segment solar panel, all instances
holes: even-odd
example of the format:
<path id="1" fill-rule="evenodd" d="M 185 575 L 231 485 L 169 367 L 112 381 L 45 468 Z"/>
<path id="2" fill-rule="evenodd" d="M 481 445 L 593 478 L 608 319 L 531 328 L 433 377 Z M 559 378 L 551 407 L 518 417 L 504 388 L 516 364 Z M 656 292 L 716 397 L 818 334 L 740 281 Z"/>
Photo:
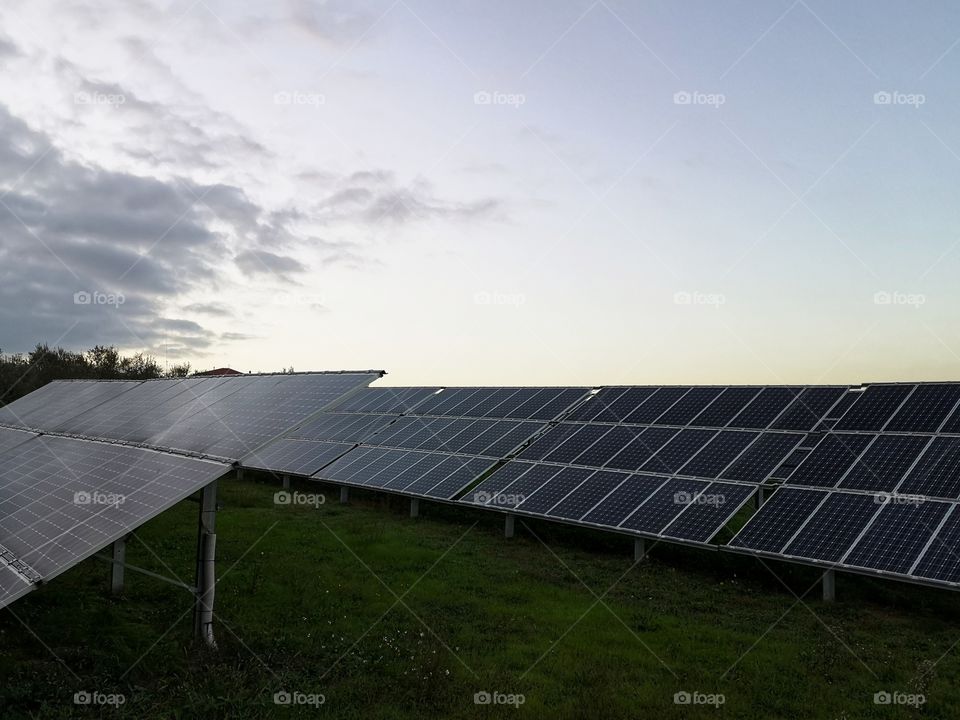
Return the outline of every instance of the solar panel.
<path id="1" fill-rule="evenodd" d="M 519 457 L 529 460 L 542 460 L 579 430 L 583 426 L 572 424 L 560 424 L 551 428 L 535 440 L 520 453 Z"/>
<path id="2" fill-rule="evenodd" d="M 728 423 L 728 427 L 736 427 L 748 429 L 763 429 L 769 426 L 787 407 L 797 397 L 798 389 L 781 387 L 766 387 L 755 397 Z"/>
<path id="3" fill-rule="evenodd" d="M 522 503 L 536 492 L 562 469 L 556 466 L 534 465 L 525 470 L 519 477 L 492 493 L 486 503 L 477 503 L 500 508 L 514 508 Z M 475 502 L 484 496 L 473 493 L 472 495 Z M 511 470 L 523 469 L 515 467 Z M 499 482 L 503 482 L 504 478 L 500 478 Z"/>
<path id="4" fill-rule="evenodd" d="M 267 445 L 243 460 L 244 467 L 272 471 L 276 473 L 307 476 L 312 474 L 325 465 L 333 461 L 354 447 L 352 443 L 337 443 L 292 439 L 282 439 Z"/>
<path id="5" fill-rule="evenodd" d="M 837 402 L 829 409 L 824 418 L 834 420 L 844 417 L 845 414 L 860 397 L 863 392 L 847 389 Z"/>
<path id="6" fill-rule="evenodd" d="M 823 437 L 810 454 L 789 477 L 790 484 L 826 487 L 834 487 L 876 436 L 863 434 L 828 434 Z"/>
<path id="7" fill-rule="evenodd" d="M 688 507 L 662 531 L 662 536 L 704 543 L 709 542 L 727 523 L 730 519 L 749 499 L 756 490 L 752 486 L 729 483 L 716 482 L 711 484 L 689 502 Z"/>
<path id="8" fill-rule="evenodd" d="M 652 395 L 625 416 L 623 422 L 634 424 L 652 424 L 692 389 L 688 387 L 661 387 Z"/>
<path id="9" fill-rule="evenodd" d="M 582 425 L 560 445 L 546 455 L 545 460 L 549 462 L 564 463 L 575 463 L 576 459 L 609 431 L 611 427 L 602 425 Z"/>
<path id="10" fill-rule="evenodd" d="M 772 429 L 803 431 L 810 431 L 814 430 L 827 413 L 847 391 L 844 387 L 811 387 L 802 391 L 800 395 L 771 426 Z"/>
<path id="11" fill-rule="evenodd" d="M 777 490 L 760 508 L 729 543 L 730 547 L 739 547 L 761 552 L 778 553 L 807 521 L 809 517 L 828 495 L 827 491 L 782 487 Z"/>
<path id="12" fill-rule="evenodd" d="M 632 428 L 639 433 L 628 442 L 606 463 L 606 467 L 613 469 L 632 470 L 637 470 L 665 444 L 678 433 L 679 429 L 652 426 L 644 429 Z"/>
<path id="13" fill-rule="evenodd" d="M 879 431 L 885 426 L 914 388 L 914 385 L 873 385 L 867 387 L 859 396 L 849 410 L 842 416 L 835 429 L 843 431 Z"/>
<path id="14" fill-rule="evenodd" d="M 0 454 L 38 436 L 36 434 L 27 431 L 4 428 L 0 427 Z"/>
<path id="15" fill-rule="evenodd" d="M 884 430 L 891 432 L 935 433 L 960 401 L 960 383 L 940 384 L 920 384 L 893 417 Z"/>
<path id="16" fill-rule="evenodd" d="M 960 434 L 960 407 L 958 407 L 948 418 L 940 429 L 940 433 Z"/>
<path id="17" fill-rule="evenodd" d="M 559 467 L 557 473 L 538 490 L 530 495 L 516 507 L 519 511 L 535 514 L 545 514 L 580 486 L 588 478 L 594 473 L 590 469 L 581 468 Z"/>
<path id="18" fill-rule="evenodd" d="M 803 439 L 804 435 L 792 433 L 765 433 L 760 436 L 730 467 L 721 473 L 722 478 L 751 483 L 761 483 L 768 479 L 773 472 Z"/>
<path id="19" fill-rule="evenodd" d="M 709 486 L 707 482 L 678 478 L 668 480 L 628 517 L 620 524 L 621 528 L 649 534 L 658 535 L 682 512 L 686 509 L 693 499 Z"/>
<path id="20" fill-rule="evenodd" d="M 54 381 L 0 409 L 0 423 L 36 429 L 52 430 L 59 424 L 124 393 L 140 384 L 140 381 L 113 381 L 75 380 L 73 381 Z"/>
<path id="21" fill-rule="evenodd" d="M 949 583 L 960 583 L 960 514 L 955 505 L 950 514 L 930 543 L 926 550 L 912 569 L 911 574 L 921 577 Z"/>
<path id="22" fill-rule="evenodd" d="M 535 468 L 543 468 L 548 471 L 555 473 L 559 472 L 561 468 L 554 466 L 546 466 L 514 461 L 510 462 L 498 469 L 464 496 L 460 501 L 480 505 L 488 505 L 504 491 L 525 474 Z"/>
<path id="23" fill-rule="evenodd" d="M 850 493 L 833 492 L 819 508 L 812 514 L 807 522 L 783 551 L 787 555 L 834 563 L 840 561 L 860 534 L 882 507 L 876 496 Z"/>
<path id="24" fill-rule="evenodd" d="M 911 436 L 881 435 L 869 446 L 839 485 L 840 488 L 862 490 L 893 491 L 930 441 L 930 437 L 920 436 Z"/>
<path id="25" fill-rule="evenodd" d="M 729 387 L 702 412 L 689 423 L 694 426 L 715 427 L 724 427 L 745 408 L 748 403 L 759 394 L 761 389 L 757 387 Z"/>
<path id="26" fill-rule="evenodd" d="M 755 432 L 745 431 L 723 430 L 715 436 L 687 463 L 680 469 L 679 474 L 683 475 L 710 478 L 715 478 L 743 452 L 759 435 Z"/>
<path id="27" fill-rule="evenodd" d="M 229 470 L 229 465 L 131 447 L 62 437 L 40 436 L 7 451 L 0 466 L 0 543 L 7 551 L 47 580 L 78 563 L 217 478 Z"/>
<path id="28" fill-rule="evenodd" d="M 355 413 L 397 415 L 410 411 L 419 404 L 435 394 L 441 388 L 421 387 L 378 387 L 376 388 L 367 388 L 346 398 L 333 408 L 336 412 L 345 413 Z"/>
<path id="29" fill-rule="evenodd" d="M 910 503 L 888 503 L 875 518 L 869 528 L 844 559 L 843 564 L 858 567 L 903 574 L 907 573 L 918 558 L 950 507 L 948 503 L 933 501 Z"/>
<path id="30" fill-rule="evenodd" d="M 714 435 L 717 431 L 710 429 L 684 429 L 663 446 L 653 457 L 644 464 L 641 470 L 647 472 L 673 474 L 686 464 Z"/>
<path id="31" fill-rule="evenodd" d="M 591 480 L 609 475 L 611 481 L 620 480 L 620 484 L 585 515 L 581 518 L 581 522 L 608 527 L 616 527 L 640 505 L 646 499 L 663 484 L 664 479 L 659 477 L 647 475 L 627 475 L 610 471 L 600 471 Z"/>
<path id="32" fill-rule="evenodd" d="M 607 423 L 620 423 L 635 409 L 654 394 L 659 389 L 655 387 L 614 387 L 610 388 L 602 388 L 571 412 L 568 419 L 578 421 L 602 422 Z"/>
<path id="33" fill-rule="evenodd" d="M 416 415 L 505 418 L 524 420 L 553 420 L 587 394 L 587 389 L 583 388 L 447 388 L 425 400 L 409 412 Z"/>
<path id="34" fill-rule="evenodd" d="M 897 490 L 899 493 L 956 499 L 960 494 L 960 438 L 948 437 L 936 437 L 929 445 L 919 461 L 912 469 Z"/>
<path id="35" fill-rule="evenodd" d="M 724 388 L 720 387 L 694 387 L 657 419 L 657 424 L 666 425 L 686 425 L 723 392 Z"/>
<path id="36" fill-rule="evenodd" d="M 594 472 L 580 485 L 566 496 L 546 513 L 546 516 L 570 520 L 578 520 L 598 503 L 623 481 L 623 475 L 609 472 L 602 473 Z"/>

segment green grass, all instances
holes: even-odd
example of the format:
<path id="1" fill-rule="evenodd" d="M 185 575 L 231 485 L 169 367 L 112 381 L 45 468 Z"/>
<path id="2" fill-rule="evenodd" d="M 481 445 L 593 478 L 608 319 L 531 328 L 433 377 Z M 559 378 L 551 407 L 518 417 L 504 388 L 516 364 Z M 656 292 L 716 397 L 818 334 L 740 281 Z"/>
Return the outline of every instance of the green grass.
<path id="1" fill-rule="evenodd" d="M 0 718 L 252 718 L 285 717 L 396 718 L 548 717 L 553 718 L 835 718 L 960 717 L 960 610 L 955 594 L 846 575 L 838 576 L 838 603 L 823 604 L 811 569 L 660 544 L 647 562 L 633 567 L 630 539 L 544 523 L 517 523 L 518 537 L 505 541 L 499 516 L 425 503 L 421 519 L 410 520 L 404 501 L 354 492 L 350 506 L 340 506 L 331 492 L 321 508 L 274 506 L 272 482 L 221 482 L 222 509 L 218 518 L 217 652 L 206 651 L 192 640 L 191 597 L 186 591 L 128 572 L 126 595 L 116 600 L 105 593 L 110 567 L 92 559 L 0 613 Z M 128 545 L 128 562 L 192 582 L 198 506 L 185 502 L 144 527 Z M 118 709 L 74 706 L 75 691 L 122 693 L 128 701 Z M 922 709 L 874 705 L 873 695 L 882 690 L 925 694 Z M 274 706 L 273 694 L 283 689 L 325 696 L 322 708 Z M 483 691 L 524 694 L 523 707 L 477 706 L 473 694 Z M 722 708 L 674 705 L 674 692 L 723 693 Z M 793 595 L 810 591 L 801 604 Z"/>

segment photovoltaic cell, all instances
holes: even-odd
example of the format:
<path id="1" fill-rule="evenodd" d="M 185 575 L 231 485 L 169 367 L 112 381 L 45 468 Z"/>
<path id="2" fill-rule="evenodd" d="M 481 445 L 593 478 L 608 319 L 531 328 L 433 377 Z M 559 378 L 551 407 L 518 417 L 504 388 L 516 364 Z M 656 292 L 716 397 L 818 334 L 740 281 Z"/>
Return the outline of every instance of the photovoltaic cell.
<path id="1" fill-rule="evenodd" d="M 0 423 L 43 430 L 52 430 L 61 423 L 124 393 L 140 384 L 140 381 L 107 381 L 81 380 L 61 381 L 51 382 L 35 391 L 5 406 L 0 409 Z"/>
<path id="2" fill-rule="evenodd" d="M 561 445 L 583 426 L 571 424 L 560 424 L 551 428 L 535 440 L 519 454 L 519 458 L 526 460 L 542 460 L 555 449 Z"/>
<path id="3" fill-rule="evenodd" d="M 876 436 L 863 434 L 829 434 L 824 436 L 807 458 L 799 465 L 789 478 L 791 484 L 825 487 L 834 487 Z"/>
<path id="4" fill-rule="evenodd" d="M 796 397 L 799 391 L 795 388 L 775 387 L 766 387 L 739 413 L 729 422 L 728 427 L 736 427 L 748 429 L 763 429 L 768 427 L 787 407 Z"/>
<path id="5" fill-rule="evenodd" d="M 678 478 L 668 480 L 655 492 L 633 513 L 621 523 L 621 528 L 652 534 L 658 534 L 682 512 L 698 494 L 709 486 L 708 482 Z"/>
<path id="6" fill-rule="evenodd" d="M 875 496 L 858 494 L 833 492 L 813 515 L 783 552 L 787 555 L 829 562 L 839 562 L 863 530 L 882 507 Z"/>
<path id="7" fill-rule="evenodd" d="M 610 426 L 596 425 L 583 425 L 564 442 L 544 458 L 547 462 L 568 463 L 576 464 L 576 459 L 610 430 Z"/>
<path id="8" fill-rule="evenodd" d="M 395 415 L 410 411 L 419 404 L 436 393 L 440 388 L 420 387 L 395 388 L 389 387 L 367 388 L 350 396 L 336 405 L 334 409 L 338 412 L 351 412 L 355 413 Z"/>
<path id="9" fill-rule="evenodd" d="M 911 392 L 915 386 L 911 385 L 871 385 L 866 388 L 852 406 L 843 416 L 838 423 L 835 429 L 842 431 L 880 431 L 896 412 L 901 404 Z"/>
<path id="10" fill-rule="evenodd" d="M 935 433 L 960 400 L 960 384 L 955 383 L 947 384 L 920 384 L 884 429 L 889 432 Z"/>
<path id="11" fill-rule="evenodd" d="M 903 574 L 909 571 L 950 507 L 946 502 L 927 501 L 917 504 L 887 504 L 843 561 L 847 565 Z"/>
<path id="12" fill-rule="evenodd" d="M 718 432 L 712 429 L 684 429 L 661 448 L 641 469 L 646 472 L 673 474 L 682 467 Z"/>
<path id="13" fill-rule="evenodd" d="M 601 389 L 572 411 L 568 419 L 578 421 L 602 422 L 607 423 L 620 423 L 635 409 L 659 389 L 655 387 L 635 387 L 631 388 L 616 387 Z"/>
<path id="14" fill-rule="evenodd" d="M 724 388 L 720 387 L 694 387 L 661 416 L 657 420 L 657 424 L 664 425 L 686 425 L 720 395 Z"/>
<path id="15" fill-rule="evenodd" d="M 870 445 L 840 484 L 839 488 L 890 492 L 896 487 L 930 441 L 930 437 L 911 435 L 881 435 Z"/>
<path id="16" fill-rule="evenodd" d="M 613 480 L 618 476 L 622 483 L 581 519 L 582 522 L 615 528 L 658 488 L 663 484 L 664 479 L 655 476 L 641 475 L 628 475 L 603 471 L 598 476 L 602 477 L 609 474 Z"/>
<path id="17" fill-rule="evenodd" d="M 920 459 L 897 490 L 898 493 L 913 494 L 954 499 L 960 497 L 960 438 L 948 437 L 936 437 Z"/>
<path id="18" fill-rule="evenodd" d="M 270 444 L 245 459 L 243 465 L 246 467 L 294 475 L 309 476 L 325 465 L 333 461 L 354 447 L 351 443 L 334 443 L 304 440 L 283 439 Z"/>
<path id="19" fill-rule="evenodd" d="M 912 572 L 915 576 L 951 583 L 960 583 L 960 513 L 955 506 L 953 510 Z"/>
<path id="20" fill-rule="evenodd" d="M 624 422 L 634 424 L 652 424 L 692 389 L 688 387 L 662 387 L 645 401 L 633 410 L 625 417 Z"/>
<path id="21" fill-rule="evenodd" d="M 827 491 L 782 487 L 773 494 L 747 522 L 737 535 L 730 541 L 729 545 L 763 552 L 778 553 L 801 527 L 817 507 L 827 496 Z"/>
<path id="22" fill-rule="evenodd" d="M 747 431 L 723 430 L 718 433 L 709 443 L 686 464 L 680 469 L 679 474 L 683 475 L 708 478 L 716 478 L 729 465 L 758 437 L 759 433 Z"/>
<path id="23" fill-rule="evenodd" d="M 515 508 L 536 492 L 561 470 L 558 466 L 535 465 L 513 482 L 499 490 L 486 504 L 488 507 L 505 508 Z"/>
<path id="24" fill-rule="evenodd" d="M 724 427 L 745 408 L 748 403 L 761 391 L 759 387 L 729 387 L 702 412 L 689 423 L 694 426 L 713 427 Z"/>
<path id="25" fill-rule="evenodd" d="M 569 468 L 561 467 L 555 476 L 518 506 L 518 510 L 531 513 L 545 514 L 579 486 L 594 472 L 584 468 Z"/>
<path id="26" fill-rule="evenodd" d="M 610 492 L 622 482 L 623 476 L 616 473 L 604 472 L 606 473 L 595 472 L 547 513 L 548 516 L 572 520 L 578 520 L 606 496 Z"/>
<path id="27" fill-rule="evenodd" d="M 606 466 L 612 469 L 637 470 L 665 444 L 678 433 L 679 429 L 652 426 L 644 429 L 638 428 L 632 428 L 639 433 L 607 462 Z"/>

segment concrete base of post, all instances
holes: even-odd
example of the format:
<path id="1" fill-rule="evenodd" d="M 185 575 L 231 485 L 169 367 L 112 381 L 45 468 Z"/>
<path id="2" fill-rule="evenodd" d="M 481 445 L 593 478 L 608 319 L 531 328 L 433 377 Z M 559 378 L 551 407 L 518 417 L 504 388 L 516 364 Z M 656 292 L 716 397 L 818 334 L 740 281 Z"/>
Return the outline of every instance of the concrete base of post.
<path id="1" fill-rule="evenodd" d="M 508 514 L 505 517 L 504 533 L 504 537 L 509 539 L 514 537 L 515 531 L 515 516 Z"/>
<path id="2" fill-rule="evenodd" d="M 644 538 L 636 538 L 634 541 L 634 558 L 637 563 L 647 558 L 647 550 Z"/>
<path id="3" fill-rule="evenodd" d="M 340 491 L 340 504 L 347 504 L 349 501 L 349 488 L 345 486 L 341 486 Z"/>
<path id="4" fill-rule="evenodd" d="M 420 513 L 420 502 L 418 498 L 412 498 L 410 502 L 410 517 L 415 518 L 419 517 Z"/>
<path id="5" fill-rule="evenodd" d="M 836 595 L 836 587 L 835 572 L 832 570 L 828 570 L 823 575 L 822 580 L 823 598 L 824 602 L 834 602 Z"/>
<path id="6" fill-rule="evenodd" d="M 113 543 L 112 550 L 112 555 L 113 563 L 111 567 L 111 594 L 116 595 L 122 594 L 124 589 L 125 563 L 125 538 L 121 538 Z"/>

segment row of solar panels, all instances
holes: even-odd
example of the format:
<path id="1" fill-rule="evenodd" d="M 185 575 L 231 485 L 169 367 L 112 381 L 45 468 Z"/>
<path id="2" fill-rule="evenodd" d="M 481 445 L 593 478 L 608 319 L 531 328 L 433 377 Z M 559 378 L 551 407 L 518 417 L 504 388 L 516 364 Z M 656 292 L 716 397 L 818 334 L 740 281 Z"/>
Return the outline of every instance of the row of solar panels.
<path id="1" fill-rule="evenodd" d="M 873 534 L 863 541 L 894 557 L 899 550 L 883 529 L 898 522 L 911 499 L 898 496 L 884 506 L 862 491 L 908 492 L 926 499 L 956 499 L 960 493 L 960 437 L 954 437 L 960 402 L 960 384 L 894 384 L 855 389 L 840 387 L 689 387 L 545 388 L 367 389 L 243 461 L 248 466 L 417 497 L 426 497 L 643 536 L 707 544 L 749 500 L 758 484 L 784 481 L 847 491 L 832 494 L 874 505 Z M 764 536 L 763 518 L 780 504 L 779 500 L 761 510 L 743 529 Z M 885 572 L 876 562 L 872 568 L 855 553 L 846 567 Z M 827 540 L 843 545 L 844 537 L 827 522 L 822 528 Z M 764 549 L 787 559 L 820 562 L 815 558 Z M 390 403 L 392 393 L 402 393 L 403 404 Z M 738 551 L 760 551 L 745 544 L 735 544 Z M 953 582 L 943 572 L 935 581 Z M 933 543 L 934 526 L 924 538 Z"/>
<path id="2" fill-rule="evenodd" d="M 0 488 L 0 608 L 95 553 L 229 471 L 229 463 L 305 421 L 330 404 L 369 384 L 380 372 L 175 379 L 137 382 L 56 381 L 0 410 Z M 220 457 L 221 461 L 183 454 L 191 452 Z"/>

